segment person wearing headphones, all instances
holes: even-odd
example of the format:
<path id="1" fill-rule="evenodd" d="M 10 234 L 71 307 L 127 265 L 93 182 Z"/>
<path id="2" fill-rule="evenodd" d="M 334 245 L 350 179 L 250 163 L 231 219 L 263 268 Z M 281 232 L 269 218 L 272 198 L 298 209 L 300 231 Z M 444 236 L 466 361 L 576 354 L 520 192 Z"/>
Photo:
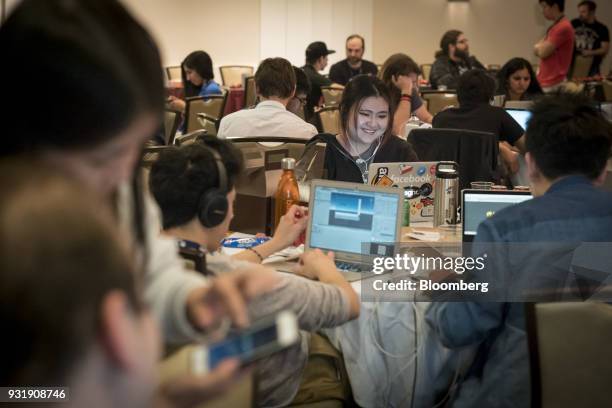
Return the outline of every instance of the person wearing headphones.
<path id="1" fill-rule="evenodd" d="M 221 275 L 241 267 L 264 271 L 269 268 L 257 264 L 271 253 L 289 246 L 306 227 L 305 209 L 294 205 L 283 218 L 272 240 L 232 257 L 216 253 L 233 217 L 233 205 L 236 194 L 234 183 L 242 168 L 241 156 L 229 142 L 213 138 L 206 138 L 201 143 L 170 148 L 162 153 L 152 167 L 149 180 L 150 189 L 162 212 L 164 235 L 177 240 L 179 246 L 189 246 L 205 254 L 208 271 L 216 275 Z M 248 307 L 249 317 L 254 320 L 287 309 L 293 310 L 298 319 L 301 341 L 287 350 L 260 361 L 257 365 L 259 406 L 286 406 L 292 402 L 299 389 L 303 370 L 308 360 L 309 344 L 309 332 L 337 326 L 357 317 L 360 309 L 359 298 L 351 286 L 338 271 L 333 261 L 333 253 L 328 256 L 317 250 L 304 253 L 295 273 L 310 279 L 290 274 L 278 273 L 279 281 L 265 296 L 253 300 Z"/>
<path id="2" fill-rule="evenodd" d="M 371 163 L 384 162 L 404 162 L 419 161 L 411 145 L 393 134 L 393 120 L 395 109 L 389 90 L 382 80 L 369 75 L 357 75 L 348 82 L 339 105 L 341 126 L 340 133 L 336 135 L 323 133 L 316 136 L 309 141 L 302 157 L 309 157 L 318 143 L 326 143 L 323 178 L 342 181 L 364 183 L 368 183 L 368 168 Z"/>

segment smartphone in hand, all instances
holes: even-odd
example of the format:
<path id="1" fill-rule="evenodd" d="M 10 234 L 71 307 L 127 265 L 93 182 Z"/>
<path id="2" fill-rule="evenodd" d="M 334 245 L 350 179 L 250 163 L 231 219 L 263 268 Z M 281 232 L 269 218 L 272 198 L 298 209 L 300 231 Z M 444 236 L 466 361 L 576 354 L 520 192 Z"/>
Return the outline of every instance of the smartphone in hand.
<path id="1" fill-rule="evenodd" d="M 292 345 L 298 341 L 299 337 L 297 319 L 294 313 L 290 311 L 283 311 L 275 315 L 262 319 L 253 323 L 250 327 L 232 333 L 222 340 L 215 343 L 198 347 L 191 353 L 191 361 L 192 371 L 197 374 L 205 374 L 214 369 L 219 363 L 225 359 L 234 357 L 239 359 L 243 365 L 247 365 L 257 360 L 270 355 Z"/>

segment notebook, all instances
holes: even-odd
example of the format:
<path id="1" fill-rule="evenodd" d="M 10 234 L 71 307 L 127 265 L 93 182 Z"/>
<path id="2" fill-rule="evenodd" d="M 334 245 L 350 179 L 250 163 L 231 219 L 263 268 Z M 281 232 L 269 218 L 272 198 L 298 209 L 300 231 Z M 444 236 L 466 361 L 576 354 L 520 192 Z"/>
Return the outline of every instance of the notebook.
<path id="1" fill-rule="evenodd" d="M 483 221 L 491 217 L 497 212 L 506 207 L 531 199 L 532 196 L 530 192 L 485 190 L 473 190 L 467 189 L 462 191 L 462 215 L 463 219 L 462 228 L 462 238 L 463 242 L 472 242 L 476 234 L 479 224 Z"/>
<path id="2" fill-rule="evenodd" d="M 395 256 L 400 239 L 403 190 L 370 186 L 359 183 L 350 183 L 326 180 L 313 180 L 310 188 L 309 215 L 305 246 L 306 251 L 318 248 L 326 252 L 331 251 L 335 253 L 336 265 L 349 281 L 357 280 L 371 275 L 373 258 L 381 256 Z"/>
<path id="3" fill-rule="evenodd" d="M 438 162 L 405 162 L 401 163 L 372 163 L 369 168 L 369 184 L 380 186 L 394 186 L 402 188 L 413 187 L 413 191 L 418 192 L 416 196 L 410 200 L 410 223 L 433 220 L 434 208 L 434 191 L 435 169 Z"/>
<path id="4" fill-rule="evenodd" d="M 528 121 L 531 117 L 531 113 L 529 110 L 517 109 L 505 108 L 506 112 L 524 129 L 522 130 L 526 130 Z"/>

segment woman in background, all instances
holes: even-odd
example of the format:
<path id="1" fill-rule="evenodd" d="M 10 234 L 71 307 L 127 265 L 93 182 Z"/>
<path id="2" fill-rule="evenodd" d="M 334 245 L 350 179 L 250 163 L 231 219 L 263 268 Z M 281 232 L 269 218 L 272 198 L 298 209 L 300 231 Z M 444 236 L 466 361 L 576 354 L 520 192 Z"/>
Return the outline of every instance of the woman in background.
<path id="1" fill-rule="evenodd" d="M 402 53 L 391 55 L 384 63 L 380 73 L 380 76 L 389 89 L 393 102 L 397 106 L 393 121 L 393 130 L 395 135 L 401 135 L 403 125 L 410 119 L 411 115 L 416 115 L 422 122 L 431 123 L 433 117 L 428 111 L 419 95 L 417 83 L 418 77 L 421 73 L 420 68 L 412 58 L 407 55 Z"/>
<path id="2" fill-rule="evenodd" d="M 513 58 L 507 62 L 500 70 L 498 74 L 498 88 L 496 94 L 506 96 L 506 100 L 516 101 L 527 100 L 531 100 L 543 94 L 543 92 L 538 82 L 532 66 L 528 61 L 522 58 Z"/>
<path id="3" fill-rule="evenodd" d="M 206 97 L 212 95 L 221 95 L 222 91 L 221 87 L 218 83 L 214 81 L 213 65 L 212 60 L 208 53 L 201 51 L 194 51 L 187 56 L 181 64 L 181 73 L 183 85 L 185 93 L 185 97 L 190 97 L 197 96 Z M 170 107 L 179 110 L 184 111 L 185 107 L 185 101 L 171 96 L 170 99 Z"/>
<path id="4" fill-rule="evenodd" d="M 417 157 L 411 145 L 393 134 L 392 129 L 392 119 L 394 115 L 395 107 L 387 87 L 380 79 L 367 75 L 359 75 L 352 78 L 346 86 L 339 106 L 341 126 L 340 133 L 336 135 L 322 133 L 310 140 L 302 157 L 309 157 L 309 152 L 320 142 L 326 143 L 324 163 L 325 178 L 334 180 L 363 183 L 368 183 L 368 166 L 374 162 L 403 162 L 418 161 Z"/>

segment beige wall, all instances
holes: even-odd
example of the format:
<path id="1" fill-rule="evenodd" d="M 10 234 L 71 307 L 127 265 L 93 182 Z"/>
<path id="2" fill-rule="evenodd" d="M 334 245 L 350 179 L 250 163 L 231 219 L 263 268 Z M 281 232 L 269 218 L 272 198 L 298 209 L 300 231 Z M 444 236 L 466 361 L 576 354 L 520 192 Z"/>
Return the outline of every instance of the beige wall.
<path id="1" fill-rule="evenodd" d="M 193 50 L 205 50 L 210 54 L 215 66 L 230 64 L 256 65 L 260 58 L 260 0 L 124 0 L 123 1 L 150 30 L 160 46 L 164 65 L 178 65 Z M 216 79 L 220 81 L 220 76 Z"/>
<path id="2" fill-rule="evenodd" d="M 470 51 L 484 64 L 492 63 L 502 64 L 512 57 L 521 56 L 533 62 L 537 61 L 532 52 L 532 45 L 542 37 L 550 23 L 542 17 L 539 5 L 536 0 L 471 0 L 467 2 L 449 2 L 445 0 L 376 0 L 374 10 L 373 26 L 374 58 L 376 62 L 381 63 L 390 55 L 396 52 L 404 52 L 410 55 L 419 63 L 433 62 L 435 52 L 439 47 L 439 41 L 443 33 L 449 29 L 458 29 L 464 31 L 470 42 Z M 602 22 L 612 29 L 612 0 L 599 0 L 597 14 Z M 581 0 L 566 0 L 566 13 L 570 19 L 577 15 L 576 6 Z M 604 67 L 608 68 L 611 58 L 609 55 L 604 63 Z"/>

